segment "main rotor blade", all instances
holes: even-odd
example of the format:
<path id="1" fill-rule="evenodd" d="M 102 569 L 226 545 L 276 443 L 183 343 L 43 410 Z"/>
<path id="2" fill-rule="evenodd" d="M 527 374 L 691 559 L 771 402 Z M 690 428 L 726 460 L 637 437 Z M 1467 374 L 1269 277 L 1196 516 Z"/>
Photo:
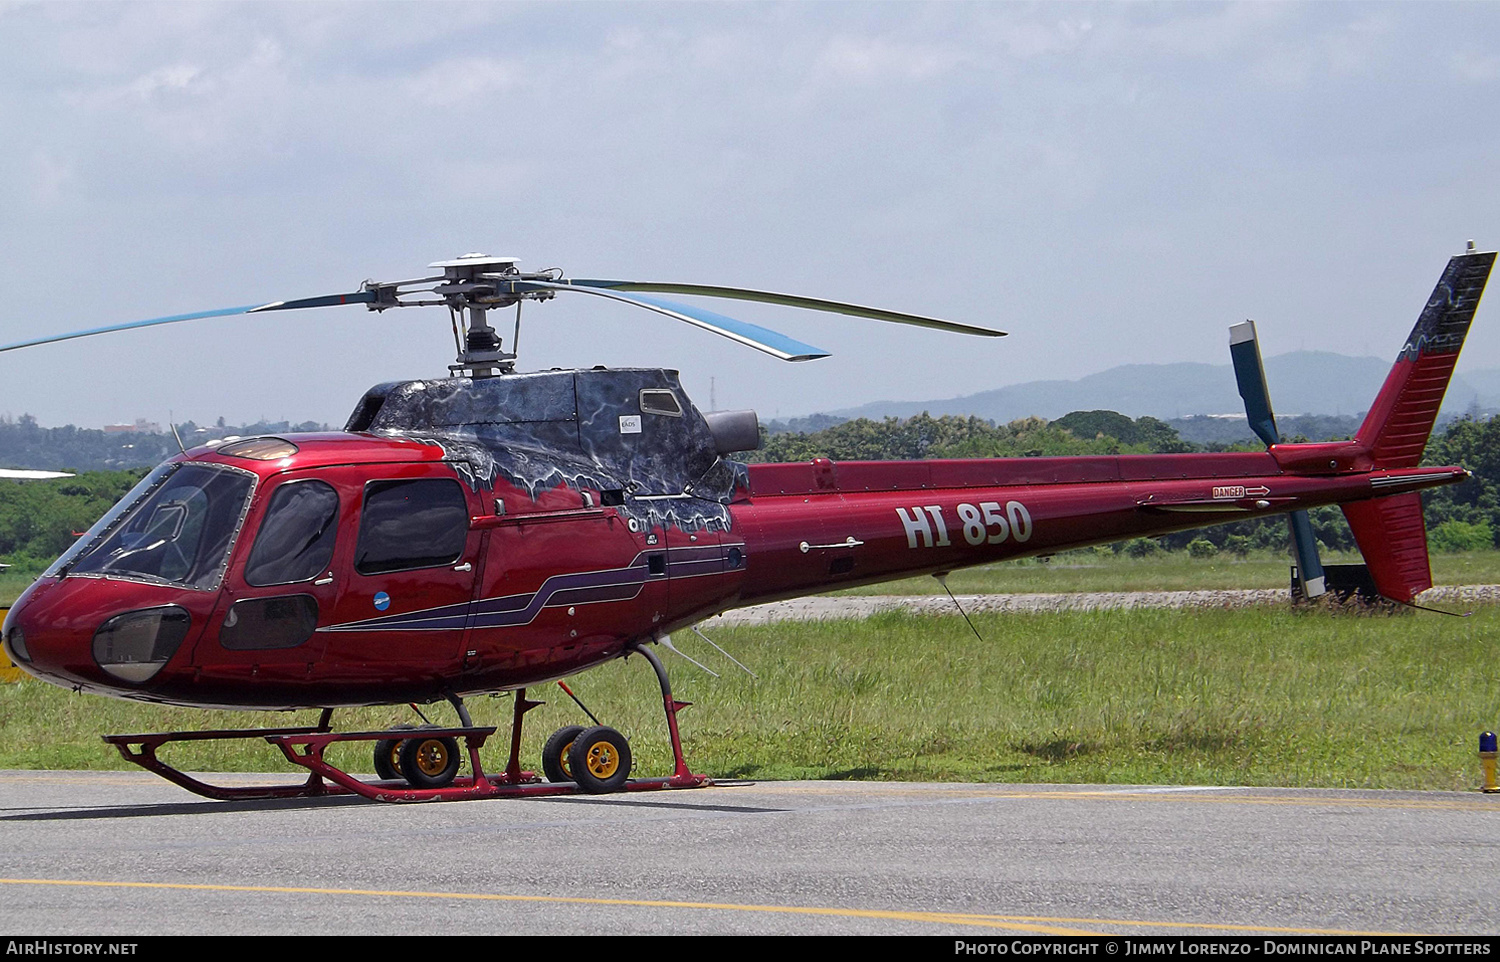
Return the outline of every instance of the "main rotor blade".
<path id="1" fill-rule="evenodd" d="M 787 361 L 804 361 L 830 356 L 828 352 L 772 330 L 710 311 L 661 299 L 620 293 L 591 287 L 538 281 L 518 281 L 502 285 L 508 290 L 519 293 L 530 290 L 547 290 L 570 291 L 598 296 L 645 308 L 703 329 L 708 330 Z"/>
<path id="2" fill-rule="evenodd" d="M 375 291 L 358 291 L 353 293 L 329 295 L 188 313 L 123 323 L 33 339 L 1 346 L 1 352 L 111 332 L 155 326 L 191 320 L 265 312 L 300 309 L 345 304 L 374 302 L 377 296 Z"/>
<path id="3" fill-rule="evenodd" d="M 952 332 L 991 337 L 1006 336 L 1007 332 L 928 317 L 803 296 L 722 286 L 595 279 L 562 279 L 559 284 L 624 291 L 652 292 L 744 300 L 837 313 Z"/>

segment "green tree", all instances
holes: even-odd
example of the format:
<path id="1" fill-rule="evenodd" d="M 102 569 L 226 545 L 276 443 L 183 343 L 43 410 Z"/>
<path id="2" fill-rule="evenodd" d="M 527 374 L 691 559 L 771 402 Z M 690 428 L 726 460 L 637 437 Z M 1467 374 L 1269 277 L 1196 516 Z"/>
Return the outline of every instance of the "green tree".
<path id="1" fill-rule="evenodd" d="M 1473 526 L 1485 525 L 1492 532 L 1500 532 L 1500 418 L 1476 419 L 1467 417 L 1451 423 L 1444 432 L 1429 443 L 1423 463 L 1430 465 L 1458 464 L 1466 468 L 1474 475 L 1467 481 L 1424 492 L 1424 507 L 1430 531 L 1450 521 Z"/>

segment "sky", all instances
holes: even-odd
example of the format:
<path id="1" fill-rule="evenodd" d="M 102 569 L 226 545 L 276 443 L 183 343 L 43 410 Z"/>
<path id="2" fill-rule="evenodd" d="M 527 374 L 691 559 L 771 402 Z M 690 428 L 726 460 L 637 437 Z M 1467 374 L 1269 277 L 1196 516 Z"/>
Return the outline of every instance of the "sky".
<path id="1" fill-rule="evenodd" d="M 648 312 L 567 294 L 527 310 L 519 344 L 522 369 L 602 365 L 674 367 L 701 408 L 754 408 L 771 419 L 883 400 L 952 397 L 1030 380 L 1081 377 L 1122 363 L 1227 362 L 1227 325 L 1254 317 L 1267 355 L 1310 349 L 1393 358 L 1450 254 L 1500 245 L 1500 4 L 522 3 L 0 3 L 0 343 L 148 317 L 357 289 L 361 280 L 421 277 L 430 262 L 477 250 L 580 276 L 735 285 L 838 299 L 1001 328 L 1011 336 L 991 340 L 731 301 L 703 304 L 833 351 L 829 359 L 789 364 Z M 121 421 L 342 421 L 372 383 L 445 375 L 455 352 L 445 310 L 367 312 L 357 307 L 191 322 L 0 354 L 0 415 L 91 427 Z M 1482 305 L 1459 371 L 1500 366 L 1500 293 Z"/>

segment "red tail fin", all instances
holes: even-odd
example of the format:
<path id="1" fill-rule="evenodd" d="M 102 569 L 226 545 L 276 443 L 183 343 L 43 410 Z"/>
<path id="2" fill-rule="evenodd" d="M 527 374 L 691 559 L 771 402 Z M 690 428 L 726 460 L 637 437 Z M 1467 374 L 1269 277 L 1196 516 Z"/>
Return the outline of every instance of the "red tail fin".
<path id="1" fill-rule="evenodd" d="M 1418 466 L 1460 351 L 1496 257 L 1495 252 L 1462 254 L 1452 257 L 1355 438 L 1360 446 L 1370 451 L 1376 469 Z"/>
<path id="2" fill-rule="evenodd" d="M 1410 602 L 1418 593 L 1432 586 L 1422 505 L 1419 493 L 1412 493 L 1349 503 L 1341 506 L 1379 593 L 1395 601 Z"/>
<path id="3" fill-rule="evenodd" d="M 1418 467 L 1460 352 L 1496 258 L 1496 252 L 1470 252 L 1451 258 L 1355 438 L 1355 447 L 1368 453 L 1369 462 L 1375 470 Z M 1432 584 L 1421 495 L 1412 492 L 1341 505 L 1379 593 L 1394 600 L 1408 602 Z"/>

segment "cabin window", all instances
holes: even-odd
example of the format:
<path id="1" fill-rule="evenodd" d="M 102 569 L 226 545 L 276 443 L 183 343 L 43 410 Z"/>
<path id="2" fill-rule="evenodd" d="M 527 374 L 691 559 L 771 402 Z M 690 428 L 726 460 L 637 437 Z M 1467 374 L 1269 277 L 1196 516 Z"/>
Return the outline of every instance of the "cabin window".
<path id="1" fill-rule="evenodd" d="M 644 413 L 679 417 L 683 416 L 683 409 L 676 395 L 671 390 L 657 389 L 647 389 L 641 391 L 639 397 L 640 410 Z"/>
<path id="2" fill-rule="evenodd" d="M 366 487 L 356 552 L 355 569 L 365 575 L 448 564 L 458 560 L 464 550 L 469 524 L 467 501 L 457 481 L 445 479 L 417 479 L 370 482 Z"/>
<path id="3" fill-rule="evenodd" d="M 249 585 L 262 586 L 293 583 L 313 579 L 326 570 L 332 558 L 337 534 L 339 498 L 331 486 L 317 479 L 283 483 L 273 494 L 258 533 L 245 569 L 245 580 Z"/>
<path id="4" fill-rule="evenodd" d="M 112 510 L 48 570 L 52 574 L 106 576 L 168 583 L 201 589 L 217 588 L 232 544 L 245 515 L 256 479 L 252 474 L 224 466 L 190 462 L 177 462 L 162 466 Z"/>
<path id="5" fill-rule="evenodd" d="M 292 648 L 301 645 L 313 635 L 317 625 L 319 609 L 316 599 L 312 595 L 299 594 L 287 596 L 240 600 L 231 607 L 221 626 L 219 637 L 221 646 L 230 650 L 263 650 Z"/>

